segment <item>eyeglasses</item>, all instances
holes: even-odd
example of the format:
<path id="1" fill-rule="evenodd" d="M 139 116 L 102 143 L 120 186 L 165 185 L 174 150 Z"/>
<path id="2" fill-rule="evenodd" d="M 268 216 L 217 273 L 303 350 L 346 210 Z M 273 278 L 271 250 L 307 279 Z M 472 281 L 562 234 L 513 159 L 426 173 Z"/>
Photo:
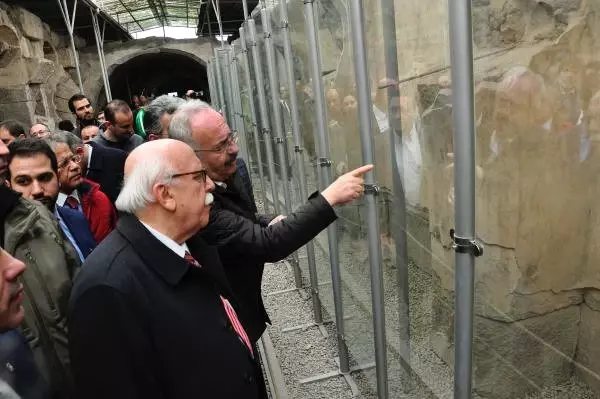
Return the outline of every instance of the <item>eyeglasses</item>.
<path id="1" fill-rule="evenodd" d="M 232 145 L 237 143 L 239 139 L 239 135 L 236 133 L 230 132 L 226 140 L 215 147 L 215 148 L 211 149 L 199 150 L 195 150 L 195 152 L 210 152 L 221 153 Z"/>
<path id="2" fill-rule="evenodd" d="M 72 156 L 67 158 L 63 161 L 61 163 L 58 167 L 58 169 L 61 169 L 67 166 L 70 162 L 79 163 L 81 160 L 81 156 L 79 155 L 74 155 Z"/>
<path id="3" fill-rule="evenodd" d="M 193 172 L 180 173 L 172 175 L 171 178 L 177 178 L 189 175 L 194 175 L 194 177 L 193 178 L 199 182 L 204 183 L 206 183 L 207 171 L 204 169 L 200 169 L 202 170 L 192 171 Z"/>
<path id="4" fill-rule="evenodd" d="M 39 131 L 30 132 L 32 136 L 37 138 L 38 137 L 41 135 L 44 135 L 50 133 L 50 131 L 48 130 L 41 130 Z"/>

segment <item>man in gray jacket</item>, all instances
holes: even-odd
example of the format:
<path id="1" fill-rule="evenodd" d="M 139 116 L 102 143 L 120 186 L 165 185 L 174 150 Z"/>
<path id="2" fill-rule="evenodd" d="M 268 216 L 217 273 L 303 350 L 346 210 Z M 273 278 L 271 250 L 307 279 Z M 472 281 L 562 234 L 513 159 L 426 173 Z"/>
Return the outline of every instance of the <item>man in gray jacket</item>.
<path id="1" fill-rule="evenodd" d="M 68 351 L 66 318 L 68 301 L 75 272 L 80 267 L 80 262 L 74 249 L 64 237 L 57 223 L 48 209 L 38 201 L 29 201 L 4 185 L 8 170 L 8 150 L 4 144 L 0 142 L 0 222 L 0 242 L 6 251 L 27 266 L 22 278 L 25 296 L 23 303 L 25 314 L 22 330 L 34 353 L 36 362 L 50 384 L 54 395 L 63 398 L 69 398 L 71 394 L 71 382 Z"/>

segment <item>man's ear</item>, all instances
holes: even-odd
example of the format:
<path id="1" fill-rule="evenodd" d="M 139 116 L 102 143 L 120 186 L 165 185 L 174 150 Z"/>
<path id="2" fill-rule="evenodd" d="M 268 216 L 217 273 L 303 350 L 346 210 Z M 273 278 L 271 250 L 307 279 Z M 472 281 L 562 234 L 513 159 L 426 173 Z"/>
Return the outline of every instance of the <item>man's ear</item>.
<path id="1" fill-rule="evenodd" d="M 79 155 L 83 155 L 84 151 L 83 145 L 80 145 L 76 147 L 75 152 L 75 153 Z"/>
<path id="2" fill-rule="evenodd" d="M 148 141 L 153 141 L 159 139 L 159 136 L 153 133 L 149 133 L 151 134 L 148 134 Z"/>
<path id="3" fill-rule="evenodd" d="M 23 139 L 27 137 L 25 134 L 20 134 L 18 137 L 18 139 Z"/>
<path id="4" fill-rule="evenodd" d="M 152 190 L 157 203 L 161 205 L 164 208 L 172 212 L 176 210 L 176 202 L 170 191 L 169 186 L 165 184 L 160 183 L 159 185 L 158 183 L 153 186 Z"/>

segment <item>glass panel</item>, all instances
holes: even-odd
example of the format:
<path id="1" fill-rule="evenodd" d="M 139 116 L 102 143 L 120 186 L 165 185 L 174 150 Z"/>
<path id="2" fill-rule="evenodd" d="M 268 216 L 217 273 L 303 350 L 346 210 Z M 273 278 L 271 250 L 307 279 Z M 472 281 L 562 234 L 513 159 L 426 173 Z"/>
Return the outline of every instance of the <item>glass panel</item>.
<path id="1" fill-rule="evenodd" d="M 524 397 L 546 397 L 555 391 L 560 397 L 577 398 L 597 397 L 600 387 L 600 360 L 597 337 L 600 323 L 598 259 L 598 207 L 595 203 L 598 156 L 599 75 L 598 50 L 600 3 L 571 1 L 560 5 L 554 2 L 473 4 L 477 135 L 476 223 L 477 233 L 487 245 L 485 256 L 476 262 L 476 281 L 474 361 L 474 388 L 485 397 L 503 398 Z"/>

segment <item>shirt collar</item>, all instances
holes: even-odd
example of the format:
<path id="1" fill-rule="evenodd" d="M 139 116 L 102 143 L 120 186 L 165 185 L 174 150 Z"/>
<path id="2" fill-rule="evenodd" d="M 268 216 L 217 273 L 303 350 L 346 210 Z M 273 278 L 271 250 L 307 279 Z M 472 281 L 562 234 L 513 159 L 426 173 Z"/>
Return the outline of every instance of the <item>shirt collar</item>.
<path id="1" fill-rule="evenodd" d="M 64 206 L 67 198 L 70 196 L 74 197 L 78 202 L 80 205 L 81 203 L 77 190 L 73 190 L 73 192 L 72 193 L 68 195 L 61 192 L 58 193 L 56 204 L 60 206 Z"/>
<path id="2" fill-rule="evenodd" d="M 215 185 L 216 185 L 224 189 L 227 189 L 227 184 L 224 182 L 220 182 L 214 181 Z"/>
<path id="3" fill-rule="evenodd" d="M 181 258 L 184 258 L 186 252 L 189 252 L 189 248 L 185 242 L 183 244 L 179 244 L 170 238 L 165 235 L 161 233 L 144 222 L 140 221 L 140 222 L 153 236 Z"/>
<path id="4" fill-rule="evenodd" d="M 86 176 L 88 172 L 89 172 L 91 164 L 91 160 L 92 156 L 93 146 L 92 146 L 88 144 L 84 144 L 87 149 L 87 163 Z"/>

